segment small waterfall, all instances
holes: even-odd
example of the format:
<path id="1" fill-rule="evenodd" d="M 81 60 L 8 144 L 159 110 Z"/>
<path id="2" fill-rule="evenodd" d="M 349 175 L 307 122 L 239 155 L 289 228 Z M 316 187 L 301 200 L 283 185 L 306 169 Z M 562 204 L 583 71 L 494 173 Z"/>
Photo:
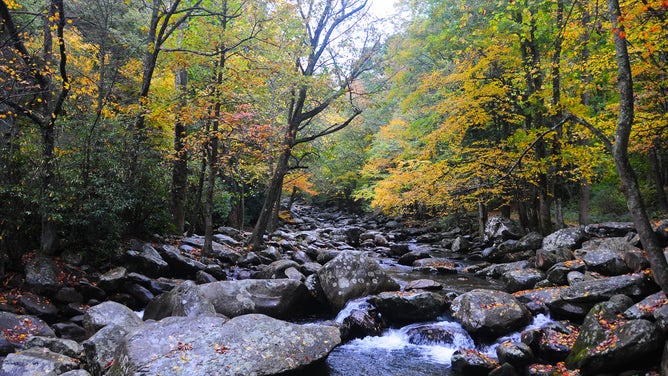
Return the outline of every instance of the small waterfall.
<path id="1" fill-rule="evenodd" d="M 368 301 L 368 297 L 359 298 L 354 300 L 348 301 L 344 307 L 337 315 L 334 321 L 340 324 L 342 324 L 345 318 L 351 315 L 352 311 L 356 310 L 360 310 L 365 311 L 373 307 Z"/>

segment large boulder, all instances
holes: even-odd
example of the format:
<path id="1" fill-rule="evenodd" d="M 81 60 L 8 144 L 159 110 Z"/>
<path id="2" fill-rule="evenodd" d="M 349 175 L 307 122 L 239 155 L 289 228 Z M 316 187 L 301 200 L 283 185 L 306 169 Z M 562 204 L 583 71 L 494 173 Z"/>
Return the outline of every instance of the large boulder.
<path id="1" fill-rule="evenodd" d="M 385 320 L 391 323 L 400 324 L 422 321 L 430 321 L 441 315 L 446 307 L 446 298 L 441 294 L 427 291 L 405 292 L 394 291 L 392 292 L 383 292 L 370 298 L 370 303 L 375 306 Z"/>
<path id="2" fill-rule="evenodd" d="M 38 293 L 53 293 L 58 289 L 59 283 L 59 279 L 58 279 L 60 271 L 53 259 L 46 257 L 36 257 L 27 260 L 24 271 L 25 271 L 25 282 L 30 286 L 32 290 Z"/>
<path id="3" fill-rule="evenodd" d="M 399 285 L 383 271 L 374 258 L 364 252 L 345 251 L 323 266 L 317 273 L 323 291 L 332 307 L 337 311 L 344 307 L 347 301 L 360 297 L 379 293 L 385 291 L 399 290 Z"/>
<path id="4" fill-rule="evenodd" d="M 586 233 L 582 227 L 571 227 L 569 228 L 561 229 L 545 237 L 543 240 L 542 248 L 547 251 L 555 251 L 561 248 L 567 248 L 573 250 L 580 246 L 586 238 Z"/>
<path id="5" fill-rule="evenodd" d="M 48 376 L 61 374 L 79 367 L 79 361 L 70 357 L 61 354 L 55 353 L 45 348 L 39 348 L 35 347 L 19 352 L 9 354 L 4 360 L 0 369 L 0 376 L 12 376 L 17 375 L 26 376 Z"/>
<path id="6" fill-rule="evenodd" d="M 491 217 L 488 221 L 485 227 L 484 235 L 486 241 L 501 241 L 510 239 L 514 239 L 516 240 L 521 238 L 523 234 L 521 227 L 510 219 L 501 217 Z"/>
<path id="7" fill-rule="evenodd" d="M 507 291 L 514 292 L 533 288 L 535 284 L 545 278 L 545 274 L 540 270 L 533 268 L 527 268 L 525 269 L 519 269 L 511 270 L 505 273 L 502 278 L 503 281 L 506 285 Z"/>
<path id="8" fill-rule="evenodd" d="M 456 350 L 451 357 L 452 369 L 455 375 L 472 376 L 486 376 L 498 366 L 498 362 L 487 355 L 475 349 L 462 348 Z"/>
<path id="9" fill-rule="evenodd" d="M 607 302 L 597 304 L 586 316 L 574 346 L 566 361 L 568 368 L 579 368 L 586 374 L 596 374 L 608 372 L 614 372 L 618 373 L 623 370 L 645 368 L 649 360 L 656 361 L 659 357 L 664 344 L 664 337 L 656 325 L 649 321 L 641 319 L 635 320 L 620 319 L 618 315 L 628 308 L 633 303 L 628 297 L 618 296 Z"/>
<path id="10" fill-rule="evenodd" d="M 200 285 L 199 289 L 212 304 L 217 312 L 228 317 L 234 317 L 252 313 L 259 313 L 278 318 L 289 318 L 302 313 L 301 310 L 307 306 L 311 298 L 305 285 L 300 281 L 288 279 L 257 279 L 253 280 L 239 280 L 221 281 Z"/>
<path id="11" fill-rule="evenodd" d="M 0 311 L 0 356 L 3 356 L 14 351 L 16 347 L 20 347 L 22 345 L 33 336 L 40 336 L 55 337 L 56 335 L 52 329 L 42 320 L 34 316 L 26 315 L 18 315 L 8 312 Z"/>
<path id="12" fill-rule="evenodd" d="M 274 319 L 264 315 L 253 314 L 237 317 L 228 321 L 215 317 L 202 317 L 197 320 L 180 317 L 170 317 L 157 322 L 146 324 L 142 329 L 127 336 L 109 373 L 110 376 L 149 375 L 273 375 L 299 369 L 324 358 L 340 342 L 339 331 L 336 327 L 320 325 L 298 325 Z"/>
<path id="13" fill-rule="evenodd" d="M 513 296 L 507 293 L 494 290 L 476 289 L 461 295 L 454 299 L 451 306 L 453 317 L 459 321 L 465 329 L 474 336 L 486 338 L 495 338 L 512 332 L 528 324 L 531 316 L 526 307 Z"/>
<path id="14" fill-rule="evenodd" d="M 107 301 L 88 309 L 83 319 L 83 325 L 89 337 L 102 328 L 111 324 L 114 324 L 119 326 L 128 328 L 138 326 L 143 323 L 136 313 L 129 308 L 119 303 L 111 301 Z"/>
<path id="15" fill-rule="evenodd" d="M 632 245 L 624 238 L 604 238 L 600 239 L 596 239 L 584 242 L 581 249 L 575 251 L 575 257 L 584 261 L 589 270 L 597 272 L 606 275 L 621 275 L 629 272 L 630 270 L 624 259 L 626 252 L 633 251 L 638 251 L 638 249 Z"/>
<path id="16" fill-rule="evenodd" d="M 82 343 L 84 351 L 84 359 L 88 369 L 95 375 L 102 375 L 109 365 L 113 364 L 114 357 L 121 345 L 125 336 L 129 333 L 129 329 L 115 324 L 111 324 L 104 327 L 98 331 L 92 336 Z"/>
<path id="17" fill-rule="evenodd" d="M 165 244 L 158 248 L 158 251 L 164 260 L 168 263 L 171 276 L 186 278 L 195 276 L 197 272 L 204 270 L 207 266 L 202 263 L 189 257 L 184 256 L 177 248 L 171 245 Z"/>
<path id="18" fill-rule="evenodd" d="M 215 308 L 209 299 L 208 300 L 194 282 L 190 281 L 186 281 L 171 291 L 160 295 L 152 300 L 145 308 L 143 316 L 144 320 L 152 319 L 157 320 L 171 316 L 182 316 L 191 317 L 205 315 L 216 315 Z"/>
<path id="19" fill-rule="evenodd" d="M 629 232 L 635 232 L 635 226 L 633 222 L 606 222 L 602 223 L 592 224 L 585 226 L 584 230 L 587 235 L 603 238 L 608 237 L 622 237 L 626 236 Z"/>
<path id="20" fill-rule="evenodd" d="M 127 263 L 130 270 L 143 273 L 152 277 L 157 277 L 167 275 L 170 267 L 167 262 L 163 259 L 158 251 L 151 245 L 147 243 L 142 246 L 140 250 L 128 250 L 125 255 L 127 259 Z"/>

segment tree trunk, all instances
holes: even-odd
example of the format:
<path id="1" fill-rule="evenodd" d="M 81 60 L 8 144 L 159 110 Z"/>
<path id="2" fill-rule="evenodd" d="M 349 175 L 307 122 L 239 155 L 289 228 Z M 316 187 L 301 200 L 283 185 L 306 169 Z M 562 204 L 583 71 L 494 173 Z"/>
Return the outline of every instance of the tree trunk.
<path id="1" fill-rule="evenodd" d="M 200 171 L 198 175 L 198 183 L 196 189 L 194 202 L 192 211 L 191 216 L 191 222 L 190 227 L 188 232 L 188 236 L 192 236 L 195 232 L 197 228 L 198 223 L 200 223 L 200 213 L 202 205 L 202 200 L 204 184 L 204 181 L 206 177 L 206 152 L 203 152 L 201 160 Z M 207 129 L 208 132 L 208 126 Z"/>
<path id="2" fill-rule="evenodd" d="M 618 79 L 620 95 L 620 106 L 615 141 L 613 147 L 613 156 L 627 202 L 627 206 L 630 212 L 641 242 L 650 262 L 654 279 L 664 292 L 668 292 L 668 263 L 656 235 L 653 230 L 647 214 L 635 173 L 629 161 L 628 154 L 628 145 L 634 117 L 634 96 L 631 69 L 626 40 L 624 33 L 624 26 L 618 24 L 621 14 L 618 0 L 607 0 L 608 8 L 614 32 L 614 40 L 618 70 Z"/>
<path id="3" fill-rule="evenodd" d="M 658 141 L 654 141 L 652 146 L 649 151 L 649 156 L 650 168 L 652 172 L 656 194 L 657 202 L 659 209 L 664 213 L 668 212 L 668 202 L 665 191 L 664 186 L 664 179 L 662 175 L 661 166 L 658 158 L 656 145 Z"/>
<path id="4" fill-rule="evenodd" d="M 268 227 L 270 219 L 277 201 L 280 196 L 280 192 L 282 188 L 284 178 L 288 171 L 288 164 L 291 153 L 291 148 L 284 145 L 285 149 L 279 156 L 274 174 L 267 189 L 267 193 L 261 211 L 249 242 L 249 246 L 254 250 L 259 250 L 264 245 L 263 237 Z"/>
<path id="5" fill-rule="evenodd" d="M 585 225 L 589 224 L 589 216 L 590 196 L 590 192 L 591 184 L 585 179 L 580 186 L 579 205 L 578 220 L 580 225 Z"/>
<path id="6" fill-rule="evenodd" d="M 176 233 L 181 235 L 184 231 L 185 221 L 185 207 L 187 191 L 187 155 L 184 145 L 186 134 L 186 129 L 185 125 L 182 121 L 177 120 L 174 130 L 174 159 L 172 169 L 172 193 L 171 197 L 172 205 L 172 218 Z M 179 107 L 182 108 L 185 104 L 185 96 L 187 91 L 188 75 L 186 68 L 180 68 L 175 75 L 175 84 L 181 98 Z"/>

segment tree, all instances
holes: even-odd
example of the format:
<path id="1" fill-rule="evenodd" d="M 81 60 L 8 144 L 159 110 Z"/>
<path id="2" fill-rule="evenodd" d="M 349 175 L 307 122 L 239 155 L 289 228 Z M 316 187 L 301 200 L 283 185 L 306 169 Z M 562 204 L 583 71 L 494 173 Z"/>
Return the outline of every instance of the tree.
<path id="1" fill-rule="evenodd" d="M 303 56 L 293 56 L 297 80 L 290 90 L 287 106 L 287 117 L 283 131 L 281 146 L 272 177 L 268 185 L 263 206 L 249 242 L 251 249 L 259 249 L 263 244 L 263 237 L 273 215 L 277 215 L 284 178 L 290 169 L 289 162 L 294 148 L 345 128 L 355 120 L 361 111 L 353 102 L 356 94 L 352 89 L 351 85 L 369 66 L 379 47 L 378 41 L 369 34 L 362 34 L 364 42 L 357 56 L 346 65 L 344 61 L 346 51 L 342 49 L 350 30 L 354 29 L 355 23 L 359 24 L 367 6 L 368 0 L 306 0 L 297 2 L 297 8 L 303 24 L 305 50 Z M 318 117 L 345 95 L 349 98 L 349 115 L 343 116 L 342 120 L 332 124 L 318 123 Z M 326 81 L 320 86 L 315 86 L 318 80 Z"/>
<path id="2" fill-rule="evenodd" d="M 628 208 L 650 262 L 654 279 L 663 291 L 668 291 L 668 264 L 662 248 L 651 226 L 634 170 L 630 163 L 628 153 L 629 140 L 632 130 L 634 118 L 634 94 L 631 65 L 627 45 L 627 34 L 618 0 L 607 0 L 608 9 L 613 28 L 614 41 L 618 71 L 618 81 L 620 97 L 620 104 L 614 144 L 612 144 L 612 151 L 617 171 L 621 180 Z"/>
<path id="3" fill-rule="evenodd" d="M 2 98 L 2 102 L 13 109 L 19 116 L 26 117 L 39 128 L 41 136 L 41 151 L 40 166 L 41 170 L 40 201 L 41 222 L 40 251 L 46 254 L 53 253 L 56 236 L 54 194 L 56 168 L 55 164 L 56 122 L 62 114 L 64 103 L 70 89 L 69 78 L 67 72 L 67 55 L 64 36 L 64 31 L 67 20 L 63 0 L 50 0 L 47 4 L 43 25 L 42 56 L 34 56 L 27 48 L 9 10 L 9 5 L 17 4 L 2 0 L 0 4 L 0 13 L 2 24 L 8 35 L 8 45 L 12 50 L 12 60 L 15 66 L 9 73 L 9 80 L 15 80 L 21 89 L 16 100 L 13 93 L 7 97 Z M 53 44 L 54 36 L 56 41 L 55 54 Z"/>

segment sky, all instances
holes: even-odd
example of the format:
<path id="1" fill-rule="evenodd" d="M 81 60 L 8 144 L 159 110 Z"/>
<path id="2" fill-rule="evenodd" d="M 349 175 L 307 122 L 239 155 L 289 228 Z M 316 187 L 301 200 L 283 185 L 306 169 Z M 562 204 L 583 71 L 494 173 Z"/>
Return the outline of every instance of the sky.
<path id="1" fill-rule="evenodd" d="M 370 9 L 372 13 L 378 17 L 386 17 L 390 15 L 394 12 L 394 4 L 396 0 L 371 0 L 371 7 Z"/>

